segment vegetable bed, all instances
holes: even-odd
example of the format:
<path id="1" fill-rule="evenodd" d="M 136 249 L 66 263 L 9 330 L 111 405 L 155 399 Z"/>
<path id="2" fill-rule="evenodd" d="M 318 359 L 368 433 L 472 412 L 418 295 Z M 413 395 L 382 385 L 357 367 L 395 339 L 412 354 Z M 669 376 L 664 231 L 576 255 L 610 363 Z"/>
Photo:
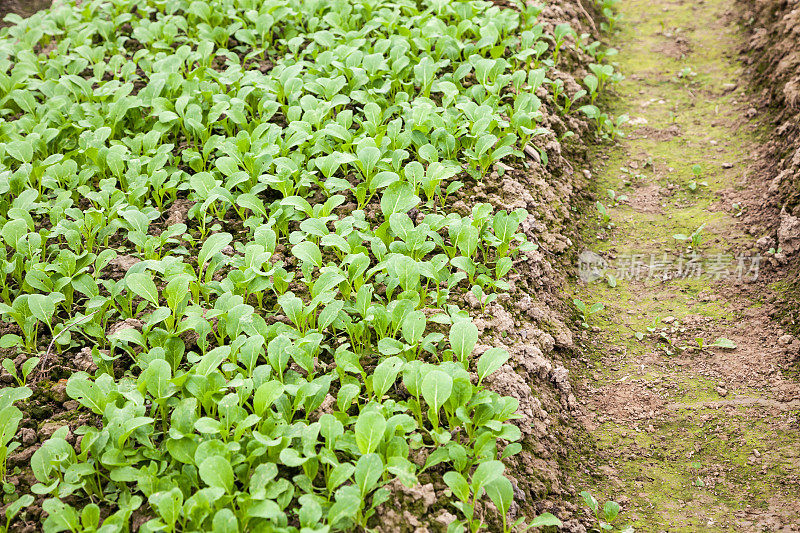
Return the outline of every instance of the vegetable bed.
<path id="1" fill-rule="evenodd" d="M 545 355 L 572 342 L 558 312 L 559 256 L 569 257 L 568 220 L 584 177 L 565 158 L 580 161 L 583 137 L 616 134 L 619 123 L 598 109 L 597 97 L 618 75 L 602 61 L 610 53 L 579 29 L 587 13 L 570 0 L 545 8 L 470 1 L 98 0 L 57 5 L 0 31 L 0 212 L 3 387 L 0 391 L 4 490 L 11 530 L 78 531 L 246 531 L 411 530 L 474 531 L 560 523 L 536 503 L 559 483 L 559 424 L 572 399 L 565 368 Z"/>

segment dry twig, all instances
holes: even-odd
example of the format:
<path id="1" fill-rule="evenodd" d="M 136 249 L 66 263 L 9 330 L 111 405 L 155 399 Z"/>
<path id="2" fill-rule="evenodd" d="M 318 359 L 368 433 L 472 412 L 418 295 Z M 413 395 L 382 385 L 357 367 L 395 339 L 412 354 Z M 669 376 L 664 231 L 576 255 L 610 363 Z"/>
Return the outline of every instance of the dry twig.
<path id="1" fill-rule="evenodd" d="M 587 19 L 593 30 L 595 34 L 599 34 L 593 19 L 583 6 L 581 0 L 577 0 L 577 5 L 578 3 L 579 8 L 583 13 Z"/>
<path id="2" fill-rule="evenodd" d="M 55 342 L 60 336 L 71 328 L 87 320 L 92 317 L 103 308 L 96 310 L 90 314 L 83 317 L 72 322 L 53 337 L 44 356 L 41 360 L 37 372 L 35 381 L 39 381 L 45 372 L 45 367 L 50 357 L 53 346 Z"/>

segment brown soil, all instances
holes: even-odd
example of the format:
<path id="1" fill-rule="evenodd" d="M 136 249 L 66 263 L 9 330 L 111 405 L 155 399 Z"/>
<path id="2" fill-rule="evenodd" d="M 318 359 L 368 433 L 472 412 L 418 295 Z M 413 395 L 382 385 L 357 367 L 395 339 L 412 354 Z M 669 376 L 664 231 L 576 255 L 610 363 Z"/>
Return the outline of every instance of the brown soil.
<path id="1" fill-rule="evenodd" d="M 800 9 L 796 2 L 781 0 L 758 0 L 742 2 L 741 20 L 748 26 L 749 38 L 742 46 L 743 60 L 748 66 L 747 73 L 758 90 L 757 106 L 759 111 L 772 115 L 770 127 L 771 138 L 764 155 L 763 163 L 768 186 L 761 200 L 771 214 L 772 227 L 776 229 L 778 222 L 777 215 L 783 208 L 795 216 L 800 215 L 800 30 Z"/>
<path id="2" fill-rule="evenodd" d="M 588 368 L 576 393 L 591 445 L 596 463 L 574 477 L 576 485 L 623 504 L 624 521 L 643 531 L 800 531 L 800 384 L 796 378 L 800 344 L 787 309 L 787 293 L 795 234 L 791 195 L 778 193 L 763 155 L 785 141 L 777 138 L 773 144 L 761 132 L 765 117 L 755 109 L 758 99 L 735 82 L 743 77 L 736 53 L 744 39 L 735 25 L 735 1 L 709 0 L 705 2 L 622 0 L 619 10 L 629 15 L 615 45 L 620 51 L 619 62 L 628 79 L 620 86 L 619 111 L 632 115 L 630 134 L 614 151 L 601 153 L 599 200 L 609 206 L 613 228 L 591 227 L 586 245 L 615 265 L 635 253 L 648 266 L 626 272 L 639 274 L 636 279 L 621 279 L 615 288 L 603 281 L 577 285 L 576 294 L 589 304 L 602 300 L 606 307 L 577 338 L 588 354 Z M 704 256 L 704 275 L 697 277 L 651 275 L 651 258 L 689 256 L 693 251 Z M 739 255 L 761 257 L 759 278 L 735 276 Z M 702 241 L 692 249 L 672 235 L 689 235 L 703 224 Z M 604 189 L 627 195 L 628 200 L 613 208 Z M 733 341 L 737 348 L 708 347 L 719 339 Z M 723 256 L 725 268 L 715 270 L 714 261 Z M 692 174 L 695 163 L 701 166 L 699 178 Z"/>
<path id="3" fill-rule="evenodd" d="M 0 26 L 8 25 L 1 20 L 9 13 L 14 13 L 23 17 L 27 17 L 40 10 L 49 7 L 51 3 L 51 0 L 0 0 Z"/>

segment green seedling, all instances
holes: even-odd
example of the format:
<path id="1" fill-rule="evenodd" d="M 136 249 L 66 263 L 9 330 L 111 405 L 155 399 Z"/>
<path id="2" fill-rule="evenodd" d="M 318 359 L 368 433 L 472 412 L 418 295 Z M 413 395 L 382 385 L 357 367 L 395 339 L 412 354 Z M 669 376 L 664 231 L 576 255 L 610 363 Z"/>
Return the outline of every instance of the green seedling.
<path id="1" fill-rule="evenodd" d="M 694 71 L 692 67 L 688 66 L 680 70 L 677 74 L 673 79 L 674 83 L 680 81 L 688 84 L 697 76 L 697 72 Z"/>
<path id="2" fill-rule="evenodd" d="M 591 531 L 597 533 L 607 532 L 634 533 L 634 529 L 630 526 L 620 527 L 614 525 L 614 521 L 618 520 L 621 508 L 619 504 L 613 501 L 608 501 L 601 507 L 598 501 L 592 494 L 587 491 L 581 491 L 581 495 L 587 507 L 592 513 L 594 520 L 594 526 Z"/>
<path id="3" fill-rule="evenodd" d="M 593 105 L 595 101 L 599 94 L 599 90 L 600 86 L 599 80 L 597 76 L 593 74 L 588 74 L 584 79 L 584 85 L 587 87 L 590 98 L 591 105 L 592 103 Z"/>
<path id="4" fill-rule="evenodd" d="M 553 37 L 554 45 L 555 45 L 553 53 L 553 62 L 557 64 L 560 50 L 564 43 L 567 36 L 571 35 L 575 36 L 575 32 L 568 23 L 564 23 L 556 26 L 554 30 Z"/>
<path id="5" fill-rule="evenodd" d="M 601 226 L 610 229 L 615 225 L 611 222 L 611 216 L 606 205 L 599 201 L 597 201 L 595 205 L 598 212 L 600 223 Z"/>
<path id="6" fill-rule="evenodd" d="M 579 42 L 579 46 L 589 55 L 593 58 L 596 58 L 599 53 L 601 53 L 602 43 L 599 41 L 589 41 L 592 35 L 588 33 L 584 33 L 580 35 Z"/>
<path id="7" fill-rule="evenodd" d="M 651 322 L 646 327 L 646 331 L 647 329 L 648 333 L 653 333 L 658 330 L 659 327 L 661 322 L 661 317 L 659 316 L 655 316 Z"/>
<path id="8" fill-rule="evenodd" d="M 693 192 L 693 193 L 698 191 L 701 187 L 708 187 L 708 182 L 706 181 L 701 181 L 699 182 L 695 180 L 692 180 L 688 182 L 686 186 L 689 191 Z"/>
<path id="9" fill-rule="evenodd" d="M 698 336 L 695 340 L 697 344 L 697 349 L 700 351 L 715 347 L 720 348 L 733 350 L 737 348 L 736 343 L 726 338 L 722 337 L 718 338 L 714 343 L 710 344 L 706 344 L 704 338 Z"/>
<path id="10" fill-rule="evenodd" d="M 597 3 L 605 19 L 600 25 L 602 32 L 611 33 L 615 32 L 618 24 L 622 17 L 622 13 L 617 8 L 618 0 L 599 0 Z"/>
<path id="11" fill-rule="evenodd" d="M 483 287 L 475 285 L 471 289 L 472 293 L 480 304 L 482 313 L 486 313 L 486 307 L 497 299 L 499 295 L 496 293 L 486 294 Z"/>
<path id="12" fill-rule="evenodd" d="M 674 124 L 678 123 L 679 115 L 672 110 L 668 110 L 668 114 L 670 118 L 670 123 Z"/>
<path id="13" fill-rule="evenodd" d="M 612 203 L 612 206 L 617 206 L 621 203 L 628 201 L 628 196 L 624 194 L 617 194 L 613 189 L 607 189 L 608 196 Z"/>
<path id="14" fill-rule="evenodd" d="M 581 326 L 588 329 L 590 327 L 589 322 L 593 316 L 604 310 L 605 306 L 602 302 L 596 302 L 590 306 L 581 300 L 579 299 L 573 299 L 573 303 L 581 315 Z"/>
<path id="15" fill-rule="evenodd" d="M 10 387 L 0 389 L 0 482 L 6 483 L 6 469 L 8 457 L 21 445 L 20 442 L 12 442 L 17 432 L 19 425 L 23 418 L 23 413 L 14 403 L 24 400 L 31 396 L 32 392 L 29 388 L 25 387 L 16 388 Z"/>
<path id="16" fill-rule="evenodd" d="M 71 430 L 81 438 L 77 449 L 64 426 L 35 449 L 30 464 L 44 531 L 127 531 L 134 515 L 147 517 L 141 531 L 367 531 L 396 481 L 413 488 L 423 472 L 439 481 L 443 472 L 459 474 L 468 488 L 440 501 L 471 532 L 481 528 L 488 501 L 505 516 L 504 531 L 560 524 L 552 515 L 508 523 L 514 489 L 503 475 L 503 463 L 522 450 L 518 401 L 487 386 L 509 357 L 471 318 L 505 303 L 514 262 L 537 247 L 526 238 L 528 213 L 478 202 L 471 188 L 494 168 L 550 167 L 545 139 L 570 137 L 571 131 L 554 130 L 543 117 L 572 111 L 590 97 L 598 137 L 614 138 L 621 123 L 597 104 L 621 75 L 605 60 L 616 52 L 578 38 L 566 23 L 553 28 L 538 20 L 542 5 L 507 9 L 484 2 L 384 3 L 246 2 L 129 5 L 113 0 L 90 6 L 67 2 L 24 19 L 12 16 L 0 33 L 0 178 L 0 266 L 7 277 L 0 287 L 0 314 L 12 326 L 0 339 L 5 369 L 23 386 L 37 370 L 45 380 L 59 378 L 47 359 L 56 352 L 90 353 L 96 373 L 70 371 L 65 393 L 92 423 Z M 574 95 L 547 78 L 571 41 L 592 55 L 591 75 Z M 4 472 L 30 389 L 0 388 L 0 457 Z M 6 510 L 9 520 L 31 502 L 25 495 Z M 474 310 L 458 308 L 466 292 L 478 302 Z M 430 459 L 421 467 L 408 459 L 417 450 Z M 555 102 L 540 98 L 542 86 L 552 92 Z"/>
<path id="17" fill-rule="evenodd" d="M 703 239 L 703 231 L 706 224 L 701 224 L 691 235 L 681 234 L 676 234 L 672 236 L 676 240 L 686 242 L 688 241 L 693 249 L 695 250 L 699 249 Z"/>
<path id="18" fill-rule="evenodd" d="M 19 374 L 14 363 L 10 358 L 3 359 L 2 364 L 3 368 L 13 377 L 20 387 L 25 386 L 26 385 L 28 376 L 33 372 L 40 360 L 38 357 L 32 357 L 24 361 L 20 368 Z"/>
<path id="19" fill-rule="evenodd" d="M 613 65 L 605 63 L 607 64 L 590 64 L 589 68 L 597 81 L 597 90 L 601 91 L 610 83 L 615 83 L 624 79 L 621 73 L 615 71 Z"/>
<path id="20" fill-rule="evenodd" d="M 609 122 L 607 127 L 609 136 L 611 140 L 615 140 L 618 137 L 625 137 L 622 127 L 625 123 L 629 122 L 630 118 L 627 114 L 622 114 L 617 117 Z"/>
<path id="21" fill-rule="evenodd" d="M 558 139 L 560 143 L 562 143 L 567 139 L 572 137 L 576 134 L 572 131 L 568 130 L 558 135 Z"/>
<path id="22" fill-rule="evenodd" d="M 664 332 L 659 331 L 659 327 L 661 320 L 661 316 L 656 316 L 649 324 L 645 326 L 645 332 L 634 330 L 633 334 L 634 338 L 640 342 L 644 340 L 647 335 L 658 334 L 660 340 L 663 340 L 669 344 L 672 342 Z"/>
<path id="23" fill-rule="evenodd" d="M 699 164 L 692 165 L 692 171 L 695 179 L 688 182 L 686 186 L 691 192 L 695 192 L 701 187 L 708 187 L 708 182 L 704 180 L 700 182 L 703 172 L 702 168 Z"/>
<path id="24" fill-rule="evenodd" d="M 34 496 L 27 494 L 18 498 L 6 507 L 5 514 L 5 523 L 4 527 L 0 527 L 0 533 L 6 533 L 10 531 L 10 526 L 13 519 L 23 510 L 30 507 L 34 500 Z"/>
<path id="25" fill-rule="evenodd" d="M 582 89 L 578 90 L 571 98 L 564 88 L 564 82 L 560 79 L 556 79 L 551 82 L 551 87 L 553 94 L 553 100 L 560 108 L 561 113 L 565 115 L 569 114 L 574 103 L 587 95 L 587 91 Z M 563 104 L 560 103 L 561 97 L 563 97 Z"/>
<path id="26" fill-rule="evenodd" d="M 550 80 L 550 84 L 552 92 L 553 102 L 558 104 L 560 97 L 564 91 L 564 81 L 560 79 Z"/>
<path id="27" fill-rule="evenodd" d="M 599 108 L 594 105 L 584 105 L 578 109 L 588 118 L 595 121 L 597 135 L 604 139 L 614 140 L 618 137 L 624 137 L 624 133 L 622 129 L 623 124 L 629 121 L 629 116 L 624 114 L 614 118 L 606 113 L 602 112 Z"/>

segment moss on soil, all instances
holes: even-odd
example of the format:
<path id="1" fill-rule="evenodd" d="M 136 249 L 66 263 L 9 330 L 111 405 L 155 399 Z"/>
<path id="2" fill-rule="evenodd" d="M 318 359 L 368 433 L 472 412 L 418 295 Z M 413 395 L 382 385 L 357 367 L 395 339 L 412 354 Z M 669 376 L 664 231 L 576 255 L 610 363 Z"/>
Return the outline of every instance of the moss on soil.
<path id="1" fill-rule="evenodd" d="M 575 296 L 590 304 L 603 301 L 607 307 L 592 323 L 596 330 L 585 337 L 590 364 L 583 376 L 589 392 L 588 404 L 604 405 L 590 395 L 605 387 L 633 378 L 667 402 L 667 416 L 625 417 L 615 413 L 593 412 L 589 427 L 600 467 L 592 476 L 576 471 L 577 489 L 587 488 L 600 499 L 616 499 L 623 504 L 623 519 L 639 530 L 680 532 L 750 530 L 737 512 L 766 509 L 772 499 L 787 497 L 786 476 L 798 466 L 796 412 L 771 410 L 757 404 L 736 404 L 734 399 L 754 393 L 749 387 L 720 391 L 717 380 L 706 377 L 694 363 L 702 354 L 677 360 L 675 347 L 651 337 L 639 342 L 633 332 L 645 333 L 657 318 L 676 317 L 678 326 L 656 322 L 657 328 L 678 345 L 697 335 L 696 327 L 681 331 L 683 318 L 695 318 L 709 327 L 705 342 L 712 343 L 711 331 L 723 330 L 742 318 L 728 299 L 714 296 L 718 283 L 706 277 L 664 281 L 655 280 L 621 281 L 613 288 L 602 282 L 574 286 Z M 721 191 L 738 191 L 763 128 L 744 119 L 746 97 L 741 87 L 730 87 L 742 78 L 735 55 L 741 36 L 737 28 L 726 22 L 732 3 L 726 0 L 698 2 L 622 0 L 618 5 L 625 19 L 611 43 L 620 50 L 617 60 L 626 80 L 619 84 L 615 114 L 628 113 L 634 122 L 626 138 L 613 148 L 603 147 L 597 151 L 598 199 L 609 205 L 606 189 L 630 196 L 631 203 L 608 208 L 615 227 L 607 231 L 594 222 L 587 230 L 586 248 L 605 254 L 676 254 L 687 249 L 672 237 L 676 233 L 688 234 L 705 223 L 703 256 L 753 249 L 753 238 L 744 232 L 731 205 L 721 202 Z M 634 200 L 643 185 L 670 193 L 656 196 L 657 202 L 645 209 Z M 708 186 L 695 193 L 687 191 L 694 164 L 701 164 Z M 686 81 L 675 77 L 686 66 L 698 74 Z M 748 304 L 755 309 L 761 304 L 754 300 Z M 716 406 L 721 399 L 734 401 Z"/>

